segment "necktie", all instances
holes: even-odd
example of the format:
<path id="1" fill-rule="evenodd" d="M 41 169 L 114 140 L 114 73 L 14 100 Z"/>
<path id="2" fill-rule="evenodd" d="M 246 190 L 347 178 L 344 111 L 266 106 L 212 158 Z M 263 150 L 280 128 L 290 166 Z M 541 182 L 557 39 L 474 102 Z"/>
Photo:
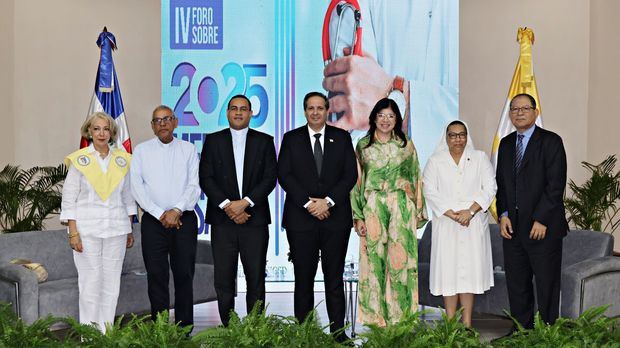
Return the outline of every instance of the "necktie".
<path id="1" fill-rule="evenodd" d="M 518 133 L 517 137 L 516 154 L 514 167 L 515 171 L 515 173 L 518 173 L 521 165 L 522 163 L 524 153 L 523 142 L 524 135 Z"/>
<path id="2" fill-rule="evenodd" d="M 321 134 L 319 133 L 314 135 L 315 139 L 314 147 L 313 150 L 316 167 L 319 175 L 320 177 L 322 167 L 323 153 L 320 141 Z"/>

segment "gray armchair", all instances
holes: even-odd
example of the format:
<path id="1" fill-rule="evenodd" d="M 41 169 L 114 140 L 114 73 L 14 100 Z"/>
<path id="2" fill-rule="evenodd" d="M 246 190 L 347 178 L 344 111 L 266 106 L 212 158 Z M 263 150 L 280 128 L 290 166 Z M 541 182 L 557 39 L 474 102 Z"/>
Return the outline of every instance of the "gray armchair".
<path id="1" fill-rule="evenodd" d="M 564 242 L 563 249 L 561 303 L 561 316 L 575 318 L 585 310 L 591 307 L 596 307 L 609 304 L 609 308 L 605 314 L 610 317 L 620 315 L 620 257 L 612 257 L 614 241 L 612 234 L 590 231 L 577 230 L 570 231 Z"/>
<path id="2" fill-rule="evenodd" d="M 577 317 L 588 308 L 607 304 L 611 305 L 605 315 L 611 316 L 620 315 L 620 258 L 612 256 L 613 252 L 613 236 L 608 233 L 578 230 L 569 232 L 563 242 L 561 300 L 561 315 L 567 317 Z M 509 306 L 504 269 L 502 238 L 499 233 L 499 226 L 493 223 L 490 227 L 495 285 L 488 291 L 480 295 L 476 295 L 474 312 L 504 315 L 504 310 L 509 311 Z M 430 254 L 432 235 L 432 226 L 430 222 L 426 225 L 424 233 L 418 244 L 418 270 L 419 304 L 434 307 L 443 307 L 443 299 L 439 296 L 430 295 L 429 285 L 430 265 Z"/>
<path id="3" fill-rule="evenodd" d="M 78 297 L 77 274 L 73 260 L 72 252 L 68 245 L 66 230 L 55 230 L 53 231 L 42 231 L 0 234 L 0 301 L 12 303 L 15 311 L 26 323 L 31 323 L 38 318 L 50 315 L 58 317 L 78 317 Z M 143 313 L 150 311 L 150 303 L 148 298 L 146 274 L 142 256 L 140 225 L 136 223 L 134 227 L 135 245 L 126 252 L 121 279 L 121 285 L 116 314 Z M 198 242 L 194 282 L 194 304 L 215 300 L 213 261 L 210 241 L 202 241 Z M 48 272 L 48 281 L 39 284 L 34 273 L 22 266 L 8 263 L 15 258 L 24 258 L 43 264 Z M 170 280 L 171 302 L 174 302 L 173 289 L 173 276 Z"/>

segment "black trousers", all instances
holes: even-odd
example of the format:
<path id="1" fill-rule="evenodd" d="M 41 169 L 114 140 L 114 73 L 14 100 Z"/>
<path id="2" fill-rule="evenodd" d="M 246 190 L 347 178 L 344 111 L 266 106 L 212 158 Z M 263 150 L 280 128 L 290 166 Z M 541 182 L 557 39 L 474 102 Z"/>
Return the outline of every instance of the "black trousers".
<path id="1" fill-rule="evenodd" d="M 257 301 L 261 300 L 261 307 L 264 308 L 265 300 L 265 275 L 266 259 L 269 237 L 268 226 L 256 226 L 229 224 L 223 224 L 212 227 L 211 243 L 213 252 L 215 287 L 218 303 L 218 309 L 222 323 L 227 326 L 230 319 L 230 311 L 234 310 L 235 282 L 237 278 L 238 260 L 240 256 L 247 285 L 246 302 L 248 313 L 253 309 Z"/>
<path id="2" fill-rule="evenodd" d="M 300 323 L 304 321 L 314 307 L 314 283 L 320 254 L 322 269 L 324 276 L 326 303 L 327 311 L 330 323 L 330 331 L 334 332 L 344 326 L 345 310 L 345 301 L 343 275 L 345 258 L 351 229 L 332 231 L 318 228 L 313 230 L 300 231 L 287 229 L 287 237 L 290 248 L 290 254 L 294 267 L 295 282 L 294 303 L 294 310 L 295 316 Z"/>
<path id="3" fill-rule="evenodd" d="M 147 272 L 148 286 L 148 293 L 151 305 L 151 314 L 154 321 L 157 314 L 170 308 L 169 281 L 170 268 L 172 270 L 175 293 L 175 322 L 183 326 L 193 325 L 193 280 L 195 269 L 197 238 L 197 218 L 195 212 L 185 211 L 181 218 L 182 225 L 179 231 L 175 228 L 169 229 L 164 228 L 160 221 L 148 213 L 144 213 L 141 226 L 142 240 L 142 252 Z"/>
<path id="4" fill-rule="evenodd" d="M 531 279 L 535 278 L 536 299 L 541 318 L 545 323 L 553 324 L 559 315 L 562 250 L 562 238 L 550 238 L 548 233 L 544 240 L 538 241 L 531 240 L 528 234 L 523 233 L 519 234 L 516 230 L 511 240 L 503 239 L 504 262 L 511 315 L 522 325 L 526 328 L 533 328 L 535 311 L 534 285 Z"/>

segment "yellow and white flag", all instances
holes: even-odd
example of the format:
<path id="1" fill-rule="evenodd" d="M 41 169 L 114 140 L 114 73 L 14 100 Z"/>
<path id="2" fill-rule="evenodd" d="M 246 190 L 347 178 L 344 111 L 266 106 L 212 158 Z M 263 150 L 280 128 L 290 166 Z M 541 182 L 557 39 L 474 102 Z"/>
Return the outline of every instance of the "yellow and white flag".
<path id="1" fill-rule="evenodd" d="M 532 46 L 534 42 L 534 32 L 529 28 L 518 28 L 517 41 L 520 46 L 520 52 L 518 61 L 512 79 L 506 101 L 504 105 L 492 147 L 491 160 L 495 169 L 497 166 L 497 153 L 501 139 L 515 130 L 509 116 L 510 102 L 515 95 L 526 93 L 534 97 L 539 113 L 536 123 L 537 126 L 542 127 L 542 117 L 541 106 L 533 68 L 532 57 Z M 497 221 L 497 213 L 494 201 L 490 209 L 493 216 Z"/>

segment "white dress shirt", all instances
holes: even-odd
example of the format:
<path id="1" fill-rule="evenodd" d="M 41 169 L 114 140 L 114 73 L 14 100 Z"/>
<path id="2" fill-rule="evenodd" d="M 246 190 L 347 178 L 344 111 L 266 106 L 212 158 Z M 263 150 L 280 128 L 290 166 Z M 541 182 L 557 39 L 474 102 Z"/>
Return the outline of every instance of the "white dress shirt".
<path id="1" fill-rule="evenodd" d="M 321 136 L 319 139 L 321 147 L 322 152 L 324 153 L 324 149 L 325 129 L 326 129 L 325 124 L 320 131 L 319 129 L 318 133 L 308 126 L 309 135 L 311 143 L 311 150 L 314 154 L 314 148 L 316 140 L 315 135 L 316 134 L 321 134 Z"/>
<path id="2" fill-rule="evenodd" d="M 316 134 L 321 134 L 321 137 L 319 137 L 319 141 L 321 146 L 321 150 L 324 154 L 325 132 L 326 126 L 324 125 L 318 132 L 314 131 L 310 126 L 307 126 L 309 133 L 311 145 L 311 150 L 313 154 L 314 152 L 314 148 L 316 140 L 315 135 Z M 324 198 L 331 204 L 332 208 L 335 204 L 335 202 L 328 196 Z M 310 199 L 305 205 L 304 203 L 304 208 L 307 208 L 312 201 Z"/>
<path id="3" fill-rule="evenodd" d="M 182 211 L 192 211 L 200 196 L 200 191 L 198 176 L 198 170 L 199 162 L 195 146 L 188 142 L 174 138 L 170 143 L 164 144 L 157 137 L 139 144 L 135 149 L 130 170 L 131 190 L 135 199 L 142 209 L 158 219 L 162 216 L 165 211 L 176 208 Z"/>
<path id="4" fill-rule="evenodd" d="M 246 141 L 249 128 L 247 127 L 240 130 L 230 129 L 232 140 L 233 151 L 235 166 L 236 176 L 238 185 L 239 197 L 242 197 L 250 204 L 250 208 L 254 206 L 253 201 L 248 197 L 243 197 L 243 181 L 244 164 Z M 222 210 L 229 202 L 230 204 L 230 199 L 226 199 L 218 205 Z"/>
<path id="5" fill-rule="evenodd" d="M 131 232 L 132 228 L 128 217 L 137 213 L 136 204 L 131 194 L 130 183 L 126 176 L 123 178 L 107 200 L 103 201 L 86 178 L 75 166 L 71 165 L 69 169 L 63 185 L 60 220 L 65 223 L 69 220 L 75 220 L 77 229 L 81 236 L 104 238 L 127 234 Z M 101 158 L 100 153 L 95 150 L 92 143 L 89 147 L 90 153 L 93 153 L 103 173 L 107 173 L 107 169 L 111 158 L 111 150 L 105 158 Z"/>

